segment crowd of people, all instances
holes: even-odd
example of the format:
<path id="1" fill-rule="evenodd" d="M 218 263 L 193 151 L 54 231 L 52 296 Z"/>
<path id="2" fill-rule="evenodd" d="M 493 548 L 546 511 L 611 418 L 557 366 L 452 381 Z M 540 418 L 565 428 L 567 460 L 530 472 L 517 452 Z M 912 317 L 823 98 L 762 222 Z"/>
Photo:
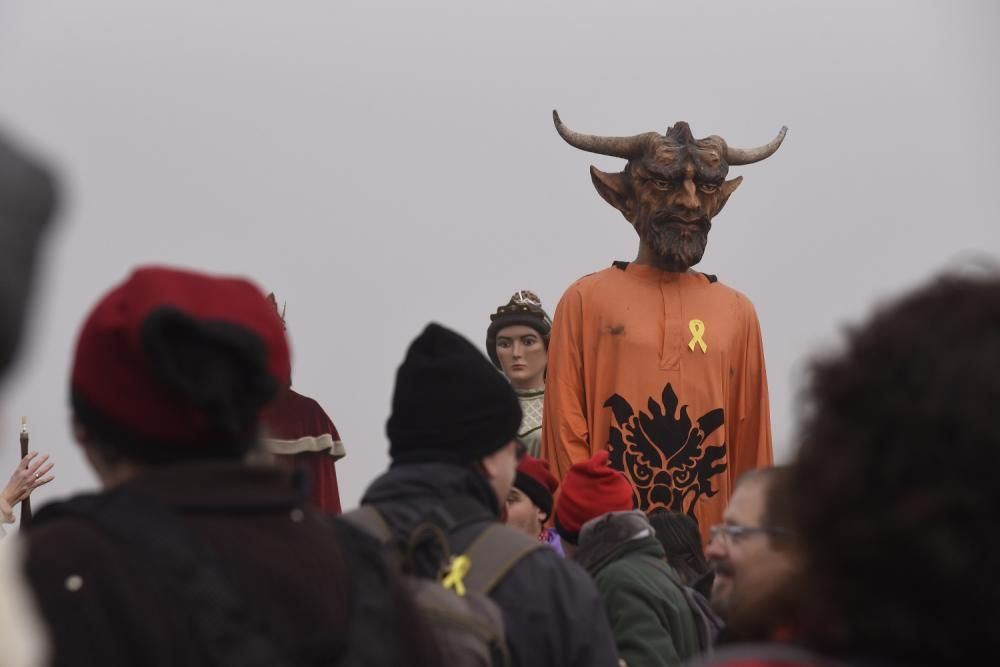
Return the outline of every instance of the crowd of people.
<path id="1" fill-rule="evenodd" d="M 775 153 L 785 133 L 759 149 L 733 149 L 718 137 L 695 140 L 685 122 L 662 134 L 599 138 L 570 131 L 556 118 L 558 131 L 573 146 L 630 160 L 621 175 L 591 170 L 597 190 L 636 227 L 639 256 L 572 284 L 551 319 L 536 294 L 521 289 L 489 316 L 484 350 L 446 326 L 431 322 L 412 340 L 398 369 L 386 428 L 391 465 L 368 484 L 358 507 L 342 513 L 334 464 L 345 452 L 334 424 L 317 402 L 293 392 L 284 317 L 275 299 L 249 280 L 161 266 L 141 266 L 99 298 L 81 325 L 70 371 L 71 432 L 100 480 L 100 490 L 42 506 L 24 530 L 0 544 L 0 665 L 457 665 L 644 667 L 676 665 L 917 665 L 996 664 L 1000 659 L 992 612 L 1000 607 L 1000 585 L 989 573 L 1000 544 L 1000 490 L 990 477 L 1000 464 L 1000 427 L 992 416 L 1000 391 L 1000 273 L 990 268 L 942 276 L 888 304 L 848 332 L 843 347 L 811 362 L 792 461 L 772 466 L 767 388 L 759 326 L 747 297 L 690 268 L 701 258 L 710 224 L 741 180 L 724 181 L 729 164 L 751 164 Z M 54 211 L 55 190 L 43 167 L 0 140 L 0 229 L 33 249 Z M 17 276 L 1 285 L 3 364 L 14 356 L 31 276 L 29 251 Z M 0 498 L 5 523 L 32 490 L 51 481 L 52 462 L 32 451 L 20 462 Z"/>

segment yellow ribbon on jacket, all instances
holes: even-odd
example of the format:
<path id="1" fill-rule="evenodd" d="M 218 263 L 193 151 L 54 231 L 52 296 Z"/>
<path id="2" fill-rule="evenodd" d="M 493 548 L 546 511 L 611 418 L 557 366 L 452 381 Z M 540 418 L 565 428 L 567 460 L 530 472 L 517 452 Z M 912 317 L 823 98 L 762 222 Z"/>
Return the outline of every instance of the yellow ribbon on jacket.
<path id="1" fill-rule="evenodd" d="M 689 329 L 692 334 L 692 339 L 689 341 L 688 346 L 691 351 L 694 351 L 696 344 L 699 345 L 703 353 L 707 353 L 707 343 L 703 340 L 703 335 L 705 331 L 705 325 L 701 320 L 693 319 L 689 323 Z"/>
<path id="2" fill-rule="evenodd" d="M 471 568 L 471 561 L 466 555 L 461 555 L 452 559 L 447 573 L 442 580 L 442 585 L 446 588 L 452 590 L 459 596 L 465 596 L 466 592 L 466 588 L 464 584 L 464 577 Z"/>

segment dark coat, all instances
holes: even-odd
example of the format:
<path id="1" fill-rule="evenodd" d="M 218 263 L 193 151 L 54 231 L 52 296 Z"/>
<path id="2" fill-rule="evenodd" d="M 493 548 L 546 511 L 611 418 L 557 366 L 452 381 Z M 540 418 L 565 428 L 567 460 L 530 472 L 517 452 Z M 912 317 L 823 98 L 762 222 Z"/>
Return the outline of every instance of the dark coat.
<path id="1" fill-rule="evenodd" d="M 307 506 L 308 490 L 303 477 L 275 467 L 251 467 L 229 463 L 199 463 L 158 468 L 114 491 L 140 494 L 170 508 L 186 530 L 211 550 L 226 577 L 270 636 L 297 665 L 333 665 L 349 646 L 353 605 L 360 597 L 352 582 L 357 572 L 354 547 L 348 548 L 327 519 Z M 27 575 L 54 644 L 54 665 L 151 667 L 183 665 L 193 667 L 211 664 L 205 643 L 193 627 L 190 610 L 183 605 L 162 570 L 86 518 L 52 510 L 48 521 L 43 511 L 28 534 Z M 432 648 L 425 648 L 426 631 L 395 579 L 378 591 L 364 590 L 365 601 L 382 594 L 399 621 L 396 628 L 381 628 L 376 636 L 398 653 L 380 664 L 432 665 Z"/>
<path id="2" fill-rule="evenodd" d="M 664 551 L 644 514 L 640 512 L 613 512 L 584 525 L 575 559 L 592 574 L 603 598 L 610 618 L 620 655 L 630 667 L 675 667 L 698 653 L 699 645 L 694 615 L 684 594 L 677 584 L 678 578 L 666 561 Z"/>
<path id="3" fill-rule="evenodd" d="M 503 613 L 508 645 L 514 667 L 617 667 L 617 653 L 603 605 L 592 580 L 580 567 L 562 558 L 550 548 L 533 550 L 514 566 L 490 594 Z M 403 536 L 436 506 L 446 499 L 458 496 L 470 497 L 481 503 L 494 517 L 499 517 L 499 506 L 494 492 L 482 477 L 469 468 L 443 463 L 419 463 L 392 467 L 368 488 L 361 504 L 373 504 L 381 511 L 387 522 L 399 536 Z M 449 538 L 451 553 L 462 553 L 495 519 L 484 519 L 459 527 Z"/>

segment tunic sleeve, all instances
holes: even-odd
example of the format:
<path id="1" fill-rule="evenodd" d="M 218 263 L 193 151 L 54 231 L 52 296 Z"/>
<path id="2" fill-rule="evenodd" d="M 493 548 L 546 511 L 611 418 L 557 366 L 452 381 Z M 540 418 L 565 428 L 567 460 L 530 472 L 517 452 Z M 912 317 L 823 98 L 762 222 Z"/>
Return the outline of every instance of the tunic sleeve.
<path id="1" fill-rule="evenodd" d="M 542 458 L 547 460 L 554 475 L 561 480 L 571 465 L 585 461 L 591 457 L 584 380 L 584 362 L 581 340 L 583 327 L 582 296 L 576 288 L 570 288 L 560 301 L 555 314 L 549 348 L 543 417 Z"/>
<path id="2" fill-rule="evenodd" d="M 741 296 L 741 304 L 743 308 L 743 342 L 741 354 L 737 355 L 734 371 L 737 391 L 733 392 L 732 399 L 735 404 L 730 406 L 730 414 L 737 416 L 731 431 L 730 454 L 730 475 L 734 480 L 747 470 L 772 465 L 773 461 L 768 389 L 761 332 L 758 319 L 751 303 Z"/>

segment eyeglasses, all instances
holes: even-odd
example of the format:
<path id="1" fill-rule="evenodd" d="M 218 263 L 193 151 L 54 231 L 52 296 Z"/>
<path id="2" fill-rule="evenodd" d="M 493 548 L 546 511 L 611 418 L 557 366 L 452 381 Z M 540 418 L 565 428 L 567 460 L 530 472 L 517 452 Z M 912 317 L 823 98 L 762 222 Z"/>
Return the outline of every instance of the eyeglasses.
<path id="1" fill-rule="evenodd" d="M 728 524 L 720 524 L 709 527 L 709 532 L 710 542 L 713 542 L 721 536 L 726 544 L 738 543 L 751 536 L 760 534 L 775 535 L 787 535 L 788 531 L 784 528 L 763 526 L 751 527 Z"/>

